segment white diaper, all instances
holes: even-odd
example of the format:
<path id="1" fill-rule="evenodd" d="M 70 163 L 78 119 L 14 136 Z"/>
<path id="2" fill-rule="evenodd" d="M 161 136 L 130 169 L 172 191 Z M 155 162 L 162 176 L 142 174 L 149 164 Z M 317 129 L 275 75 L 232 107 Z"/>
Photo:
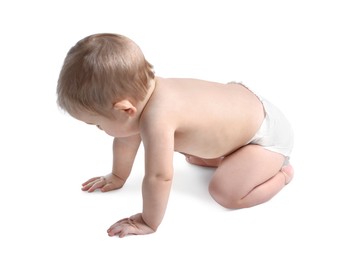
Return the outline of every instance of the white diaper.
<path id="1" fill-rule="evenodd" d="M 265 110 L 265 118 L 261 126 L 258 131 L 255 135 L 248 143 L 252 144 L 256 144 L 261 146 L 268 150 L 282 154 L 286 157 L 287 161 L 289 157 L 293 147 L 293 131 L 289 122 L 281 111 L 276 107 L 264 98 L 260 98 Z"/>

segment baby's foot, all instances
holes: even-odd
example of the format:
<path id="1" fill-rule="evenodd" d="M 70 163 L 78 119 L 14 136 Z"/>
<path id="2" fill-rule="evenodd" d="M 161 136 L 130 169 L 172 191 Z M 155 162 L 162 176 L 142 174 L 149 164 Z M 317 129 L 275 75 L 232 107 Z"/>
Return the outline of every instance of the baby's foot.
<path id="1" fill-rule="evenodd" d="M 287 185 L 292 179 L 294 175 L 294 171 L 293 167 L 289 164 L 284 166 L 283 166 L 281 170 L 282 174 L 283 173 L 285 177 L 285 185 Z"/>

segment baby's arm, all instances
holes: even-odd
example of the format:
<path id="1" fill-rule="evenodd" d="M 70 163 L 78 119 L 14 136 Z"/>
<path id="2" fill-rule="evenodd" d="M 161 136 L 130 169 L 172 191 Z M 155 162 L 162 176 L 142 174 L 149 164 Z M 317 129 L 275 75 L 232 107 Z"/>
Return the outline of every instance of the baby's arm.
<path id="1" fill-rule="evenodd" d="M 154 134 L 144 140 L 145 152 L 145 163 L 146 167 L 145 172 L 145 176 L 143 180 L 142 195 L 143 193 L 143 208 L 142 217 L 146 224 L 154 230 L 159 226 L 164 216 L 166 209 L 171 187 L 173 175 L 173 164 L 174 142 L 174 134 L 169 131 L 166 134 L 162 133 L 160 137 Z"/>
<path id="2" fill-rule="evenodd" d="M 104 192 L 113 190 L 118 189 L 122 187 L 129 176 L 141 141 L 140 135 L 131 136 L 122 138 L 114 138 L 113 147 L 113 166 L 112 173 L 105 176 L 97 177 L 92 178 L 86 182 L 82 184 L 83 186 L 82 190 L 90 192 L 99 189 Z"/>
<path id="3" fill-rule="evenodd" d="M 145 176 L 143 180 L 142 190 L 143 198 L 143 212 L 124 219 L 117 222 L 108 229 L 108 235 L 113 236 L 117 235 L 123 237 L 129 234 L 147 234 L 155 232 L 163 219 L 166 209 L 172 182 L 173 173 L 174 136 L 173 131 L 163 130 L 165 131 L 152 131 L 142 136 L 142 138 L 145 150 Z"/>

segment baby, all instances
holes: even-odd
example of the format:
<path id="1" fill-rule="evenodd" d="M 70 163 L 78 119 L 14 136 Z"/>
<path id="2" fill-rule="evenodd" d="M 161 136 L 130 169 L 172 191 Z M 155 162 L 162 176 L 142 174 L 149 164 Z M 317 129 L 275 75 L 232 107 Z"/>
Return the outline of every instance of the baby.
<path id="1" fill-rule="evenodd" d="M 175 151 L 184 154 L 189 163 L 209 167 L 215 167 L 215 171 L 209 184 L 209 192 L 216 202 L 224 207 L 234 209 L 250 207 L 266 202 L 279 192 L 293 178 L 293 169 L 288 160 L 293 146 L 293 134 L 289 123 L 282 113 L 266 99 L 257 96 L 244 85 L 237 83 L 224 84 L 195 79 L 173 78 L 163 78 L 155 76 L 152 65 L 147 61 L 139 47 L 127 37 L 115 34 L 95 34 L 82 39 L 68 52 L 61 70 L 57 87 L 57 97 L 58 105 L 73 117 L 88 124 L 95 125 L 113 138 L 113 168 L 111 173 L 106 176 L 93 178 L 84 183 L 82 190 L 90 192 L 99 189 L 103 192 L 121 188 L 130 174 L 134 160 L 141 142 L 145 151 L 145 173 L 142 186 L 143 206 L 142 212 L 116 222 L 107 231 L 109 236 L 119 236 L 147 234 L 155 232 L 159 226 L 165 213 L 173 179 L 173 155 Z"/>

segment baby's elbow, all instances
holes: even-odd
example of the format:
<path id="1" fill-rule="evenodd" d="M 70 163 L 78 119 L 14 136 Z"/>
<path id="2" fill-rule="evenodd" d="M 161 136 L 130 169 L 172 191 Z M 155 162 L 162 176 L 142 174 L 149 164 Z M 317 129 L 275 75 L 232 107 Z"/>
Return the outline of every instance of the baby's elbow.
<path id="1" fill-rule="evenodd" d="M 169 174 L 156 174 L 154 177 L 157 181 L 170 182 L 174 179 L 173 178 L 172 174 L 168 175 Z"/>
<path id="2" fill-rule="evenodd" d="M 160 172 L 156 173 L 149 173 L 145 175 L 145 180 L 147 180 L 151 182 L 171 182 L 173 179 L 173 174 L 171 173 Z"/>

